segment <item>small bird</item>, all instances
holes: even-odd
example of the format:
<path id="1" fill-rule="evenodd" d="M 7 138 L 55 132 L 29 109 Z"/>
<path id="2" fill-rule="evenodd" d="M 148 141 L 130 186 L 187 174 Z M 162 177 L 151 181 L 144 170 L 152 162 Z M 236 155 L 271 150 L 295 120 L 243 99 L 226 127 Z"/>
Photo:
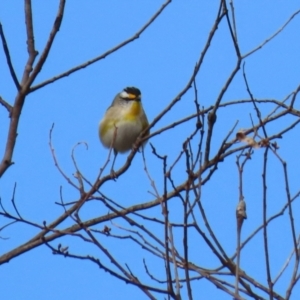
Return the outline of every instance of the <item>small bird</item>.
<path id="1" fill-rule="evenodd" d="M 107 110 L 99 125 L 99 136 L 102 143 L 106 148 L 113 148 L 114 152 L 114 158 L 110 173 L 114 174 L 113 168 L 118 152 L 123 153 L 131 150 L 137 138 L 143 130 L 147 128 L 149 124 L 141 102 L 141 93 L 139 89 L 134 87 L 128 87 L 116 95 L 111 105 Z M 148 130 L 147 135 L 150 134 Z"/>

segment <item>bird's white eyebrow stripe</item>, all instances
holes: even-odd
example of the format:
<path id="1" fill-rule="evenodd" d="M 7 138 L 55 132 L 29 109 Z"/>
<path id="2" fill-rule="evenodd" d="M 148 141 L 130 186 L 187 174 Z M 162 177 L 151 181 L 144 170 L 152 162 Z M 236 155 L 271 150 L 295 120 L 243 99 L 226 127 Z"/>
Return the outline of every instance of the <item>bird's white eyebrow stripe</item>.
<path id="1" fill-rule="evenodd" d="M 123 98 L 128 98 L 129 96 L 129 94 L 127 92 L 123 91 L 120 93 L 120 96 Z"/>

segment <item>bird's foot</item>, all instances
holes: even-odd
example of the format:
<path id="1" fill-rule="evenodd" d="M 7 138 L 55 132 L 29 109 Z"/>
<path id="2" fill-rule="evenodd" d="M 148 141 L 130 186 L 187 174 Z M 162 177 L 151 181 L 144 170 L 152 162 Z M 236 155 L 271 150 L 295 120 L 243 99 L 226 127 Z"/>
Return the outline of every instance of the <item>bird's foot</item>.
<path id="1" fill-rule="evenodd" d="M 118 177 L 116 172 L 112 169 L 111 168 L 110 175 L 115 182 L 117 178 Z"/>

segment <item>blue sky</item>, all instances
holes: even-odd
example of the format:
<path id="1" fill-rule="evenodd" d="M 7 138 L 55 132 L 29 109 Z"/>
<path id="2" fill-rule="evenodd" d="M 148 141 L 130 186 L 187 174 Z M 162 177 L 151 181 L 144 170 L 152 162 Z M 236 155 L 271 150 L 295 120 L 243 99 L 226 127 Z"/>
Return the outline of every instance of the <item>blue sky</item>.
<path id="1" fill-rule="evenodd" d="M 71 179 L 75 170 L 70 156 L 74 145 L 83 141 L 88 144 L 88 151 L 83 145 L 76 148 L 76 158 L 82 172 L 93 183 L 109 152 L 100 145 L 98 137 L 98 124 L 114 96 L 126 86 L 135 86 L 141 89 L 144 108 L 150 121 L 162 111 L 187 84 L 216 17 L 219 1 L 173 1 L 158 18 L 138 39 L 93 65 L 34 92 L 27 97 L 21 118 L 13 160 L 15 163 L 0 180 L 0 196 L 6 209 L 14 212 L 10 201 L 15 181 L 17 185 L 15 198 L 20 212 L 25 218 L 41 224 L 45 220 L 48 224 L 63 212 L 54 202 L 59 201 L 61 185 L 65 202 L 78 199 L 78 193 L 64 179 L 55 167 L 48 144 L 50 128 L 54 122 L 53 145 L 61 168 Z M 64 19 L 47 61 L 34 85 L 98 56 L 135 34 L 162 5 L 163 1 L 90 1 L 84 5 L 79 1 L 69 1 L 66 6 Z M 88 295 L 89 299 L 148 299 L 142 292 L 111 277 L 92 263 L 52 255 L 48 248 L 40 247 L 0 266 L 1 293 L 4 299 L 83 299 Z M 252 92 L 257 99 L 276 99 L 281 101 L 299 85 L 300 79 L 299 39 L 300 15 L 297 15 L 281 33 L 261 49 L 245 59 L 247 76 Z M 202 188 L 202 198 L 212 225 L 229 255 L 233 254 L 236 246 L 235 227 L 235 209 L 238 199 L 238 175 L 234 155 L 221 164 L 211 180 Z M 281 27 L 300 7 L 297 1 L 252 1 L 241 0 L 235 3 L 236 23 L 241 54 L 247 53 L 261 44 Z M 214 103 L 236 63 L 234 48 L 224 19 L 219 27 L 196 80 L 201 106 L 208 107 Z M 138 153 L 127 173 L 116 181 L 103 185 L 102 192 L 125 207 L 153 200 L 151 184 L 144 171 L 141 154 Z M 23 2 L 19 1 L 3 1 L 0 5 L 0 17 L 18 78 L 21 78 L 27 58 Z M 264 149 L 258 149 L 245 169 L 244 192 L 247 203 L 248 220 L 244 223 L 242 237 L 246 238 L 262 221 L 262 166 Z M 250 113 L 256 121 L 253 106 L 249 105 L 220 109 L 212 145 L 213 154 L 238 119 L 237 129 L 251 127 Z M 32 1 L 36 49 L 41 53 L 56 15 L 57 1 Z M 272 250 L 272 272 L 278 273 L 292 249 L 291 239 L 286 234 L 289 230 L 287 212 L 271 229 L 270 246 Z M 299 149 L 299 128 L 297 127 L 279 141 L 281 156 L 287 161 L 292 195 L 299 190 L 300 162 L 297 154 Z M 170 166 L 182 150 L 182 144 L 193 127 L 191 122 L 152 138 L 151 142 L 160 154 L 167 155 Z M 286 203 L 282 167 L 275 157 L 271 155 L 268 182 L 269 215 L 275 213 Z M 261 233 L 242 252 L 242 268 L 266 284 Z M 101 242 L 136 271 L 143 269 L 141 248 L 126 242 L 120 244 L 101 236 Z M 0 233 L 7 240 L 1 240 L 1 255 L 25 242 L 37 233 L 36 229 L 17 223 Z M 191 88 L 182 99 L 151 131 L 155 131 L 194 112 L 194 95 Z M 17 91 L 7 69 L 4 53 L 0 50 L 0 96 L 12 105 Z M 208 253 L 205 245 L 193 234 L 190 243 L 192 261 L 212 267 L 219 266 Z M 71 251 L 84 255 L 88 253 L 107 261 L 95 248 L 73 237 L 67 237 L 59 241 L 54 241 L 51 245 L 68 245 Z M 249 98 L 240 70 L 221 102 Z M 162 165 L 152 154 L 148 144 L 145 150 L 149 172 L 155 180 L 160 194 L 162 191 Z M 202 280 L 195 284 L 195 291 L 199 290 L 204 299 L 232 299 Z M 9 121 L 6 110 L 0 106 L 0 153 L 3 154 Z M 82 214 L 86 219 L 104 215 L 108 212 L 104 206 L 88 205 Z M 162 262 L 146 254 L 153 271 L 160 279 L 164 278 Z M 181 220 L 180 205 L 174 200 L 169 207 L 173 222 Z M 267 128 L 270 135 L 291 123 L 293 118 L 287 118 Z M 178 185 L 185 179 L 184 165 L 179 163 L 175 179 Z M 284 293 L 288 279 L 286 275 L 279 283 L 277 292 Z M 149 216 L 162 218 L 160 207 L 149 211 Z M 120 167 L 126 162 L 126 155 L 120 155 L 115 166 Z M 265 115 L 271 111 L 271 106 L 260 106 Z M 122 220 L 115 220 L 117 224 L 131 228 Z M 152 229 L 161 237 L 160 227 Z M 182 235 L 178 233 L 177 237 L 179 248 Z M 298 286 L 292 296 L 300 291 Z M 296 202 L 294 213 L 299 208 Z M 101 223 L 96 229 L 103 229 Z M 72 224 L 68 221 L 61 226 Z M 295 219 L 299 229 L 299 219 Z M 161 300 L 163 295 L 155 295 Z M 2 219 L 1 226 L 7 223 Z"/>

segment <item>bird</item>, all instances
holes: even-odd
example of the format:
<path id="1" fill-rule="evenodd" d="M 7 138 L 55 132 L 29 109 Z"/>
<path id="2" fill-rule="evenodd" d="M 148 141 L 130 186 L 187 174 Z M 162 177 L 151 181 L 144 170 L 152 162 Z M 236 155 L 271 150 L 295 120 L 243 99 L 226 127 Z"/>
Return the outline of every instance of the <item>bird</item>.
<path id="1" fill-rule="evenodd" d="M 112 102 L 111 106 L 107 109 L 105 114 L 99 124 L 99 138 L 104 147 L 113 149 L 114 153 L 114 158 L 111 169 L 111 174 L 115 174 L 114 169 L 114 164 L 118 153 L 125 153 L 133 148 L 138 136 L 148 127 L 149 123 L 141 102 L 141 93 L 139 89 L 135 87 L 125 87 L 123 91 L 117 94 Z M 149 135 L 149 129 L 145 134 L 145 136 Z"/>

